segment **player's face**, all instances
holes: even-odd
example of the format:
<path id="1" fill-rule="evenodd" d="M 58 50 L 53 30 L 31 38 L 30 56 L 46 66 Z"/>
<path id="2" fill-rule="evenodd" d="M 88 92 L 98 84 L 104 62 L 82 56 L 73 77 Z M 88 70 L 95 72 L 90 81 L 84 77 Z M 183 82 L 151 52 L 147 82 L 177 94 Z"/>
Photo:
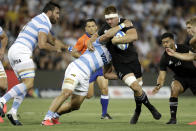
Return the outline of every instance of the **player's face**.
<path id="1" fill-rule="evenodd" d="M 173 49 L 175 47 L 174 44 L 174 40 L 168 37 L 163 39 L 162 40 L 162 44 L 164 48 L 169 48 Z"/>
<path id="2" fill-rule="evenodd" d="M 56 24 L 59 19 L 60 13 L 60 12 L 59 8 L 55 7 L 55 8 L 52 12 L 52 14 L 50 18 L 50 20 L 52 24 Z"/>
<path id="3" fill-rule="evenodd" d="M 88 34 L 92 35 L 97 32 L 97 26 L 95 22 L 87 22 L 85 29 L 85 30 Z"/>
<path id="4" fill-rule="evenodd" d="M 114 27 L 118 25 L 119 21 L 119 18 L 117 17 L 113 17 L 115 18 L 110 18 L 106 19 L 106 21 L 110 27 Z"/>
<path id="5" fill-rule="evenodd" d="M 186 27 L 187 33 L 192 36 L 193 36 L 192 28 L 191 24 L 187 24 Z"/>
<path id="6" fill-rule="evenodd" d="M 191 28 L 192 35 L 195 35 L 196 33 L 196 25 L 192 25 Z"/>

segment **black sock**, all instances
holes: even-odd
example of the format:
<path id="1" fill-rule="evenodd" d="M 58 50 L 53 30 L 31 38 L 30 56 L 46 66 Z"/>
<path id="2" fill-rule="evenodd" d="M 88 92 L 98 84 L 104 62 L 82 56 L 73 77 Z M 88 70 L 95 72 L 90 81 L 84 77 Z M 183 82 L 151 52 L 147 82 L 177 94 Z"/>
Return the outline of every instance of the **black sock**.
<path id="1" fill-rule="evenodd" d="M 152 110 L 154 107 L 151 105 L 145 92 L 143 91 L 142 95 L 141 96 L 137 96 L 136 99 L 142 103 L 150 110 Z"/>
<path id="2" fill-rule="evenodd" d="M 136 106 L 135 112 L 140 113 L 141 111 L 142 102 L 138 99 L 137 100 L 137 96 L 135 96 L 135 100 Z"/>
<path id="3" fill-rule="evenodd" d="M 172 97 L 171 96 L 169 100 L 170 104 L 170 109 L 171 119 L 176 119 L 177 108 L 178 104 L 178 98 Z"/>

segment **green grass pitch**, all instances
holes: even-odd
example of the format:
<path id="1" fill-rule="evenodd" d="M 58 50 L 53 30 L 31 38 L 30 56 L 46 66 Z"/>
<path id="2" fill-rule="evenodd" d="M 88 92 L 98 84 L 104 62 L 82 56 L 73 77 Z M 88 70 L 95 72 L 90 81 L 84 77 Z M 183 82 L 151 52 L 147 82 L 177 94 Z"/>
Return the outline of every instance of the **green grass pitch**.
<path id="1" fill-rule="evenodd" d="M 113 120 L 100 120 L 101 111 L 101 107 L 99 99 L 95 99 L 85 100 L 80 109 L 80 110 L 61 116 L 60 122 L 63 124 L 48 127 L 42 126 L 40 124 L 43 119 L 45 114 L 47 111 L 49 106 L 53 99 L 25 99 L 18 112 L 22 118 L 20 120 L 24 125 L 19 127 L 12 126 L 6 118 L 4 123 L 0 123 L 0 131 L 131 131 L 129 130 L 136 131 L 192 131 L 196 131 L 196 125 L 186 125 L 190 122 L 196 120 L 196 101 L 195 97 L 179 97 L 179 105 L 177 117 L 178 119 L 178 125 L 168 125 L 164 124 L 169 120 L 170 115 L 169 112 L 168 99 L 158 99 L 160 100 L 152 99 L 151 101 L 157 108 L 161 113 L 163 117 L 159 120 L 153 120 L 152 116 L 148 110 L 143 106 L 141 115 L 137 124 L 135 125 L 130 125 L 129 122 L 130 118 L 134 112 L 135 104 L 133 99 L 128 100 L 128 99 L 119 100 L 113 99 L 110 100 L 109 109 L 108 107 L 109 112 L 113 118 Z M 8 107 L 9 109 L 12 103 L 8 103 Z"/>

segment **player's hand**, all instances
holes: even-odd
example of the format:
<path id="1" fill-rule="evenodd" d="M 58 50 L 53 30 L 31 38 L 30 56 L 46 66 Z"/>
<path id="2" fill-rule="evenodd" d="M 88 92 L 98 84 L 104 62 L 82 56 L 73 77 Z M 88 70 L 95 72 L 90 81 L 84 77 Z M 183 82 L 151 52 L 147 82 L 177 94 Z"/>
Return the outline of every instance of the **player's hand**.
<path id="1" fill-rule="evenodd" d="M 5 50 L 1 48 L 0 51 L 0 60 L 3 60 L 4 56 L 4 54 Z"/>
<path id="2" fill-rule="evenodd" d="M 133 26 L 132 22 L 128 20 L 126 20 L 123 22 L 125 25 L 125 27 L 129 27 Z"/>
<path id="3" fill-rule="evenodd" d="M 152 90 L 152 94 L 155 95 L 157 92 L 158 94 L 158 92 L 160 89 L 160 85 L 158 85 Z"/>
<path id="4" fill-rule="evenodd" d="M 112 41 L 112 44 L 117 44 L 118 42 L 118 37 L 113 37 L 111 41 Z"/>
<path id="5" fill-rule="evenodd" d="M 166 48 L 166 51 L 169 56 L 174 56 L 175 52 L 174 50 L 170 48 Z"/>
<path id="6" fill-rule="evenodd" d="M 87 47 L 89 51 L 94 51 L 94 47 L 90 40 L 88 40 L 87 43 Z"/>

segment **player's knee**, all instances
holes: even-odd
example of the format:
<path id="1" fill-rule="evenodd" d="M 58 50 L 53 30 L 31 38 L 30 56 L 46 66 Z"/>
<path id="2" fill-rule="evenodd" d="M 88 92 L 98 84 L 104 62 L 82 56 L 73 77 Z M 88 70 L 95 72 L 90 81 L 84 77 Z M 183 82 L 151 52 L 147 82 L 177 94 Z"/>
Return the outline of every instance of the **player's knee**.
<path id="1" fill-rule="evenodd" d="M 101 94 L 106 95 L 108 95 L 108 87 L 105 87 L 101 88 Z"/>
<path id="2" fill-rule="evenodd" d="M 67 98 L 72 95 L 73 91 L 68 89 L 64 89 L 61 93 L 61 96 L 65 97 L 66 98 Z"/>
<path id="3" fill-rule="evenodd" d="M 26 85 L 27 90 L 28 89 L 29 89 L 33 88 L 34 84 L 34 78 L 26 78 L 21 81 Z"/>

